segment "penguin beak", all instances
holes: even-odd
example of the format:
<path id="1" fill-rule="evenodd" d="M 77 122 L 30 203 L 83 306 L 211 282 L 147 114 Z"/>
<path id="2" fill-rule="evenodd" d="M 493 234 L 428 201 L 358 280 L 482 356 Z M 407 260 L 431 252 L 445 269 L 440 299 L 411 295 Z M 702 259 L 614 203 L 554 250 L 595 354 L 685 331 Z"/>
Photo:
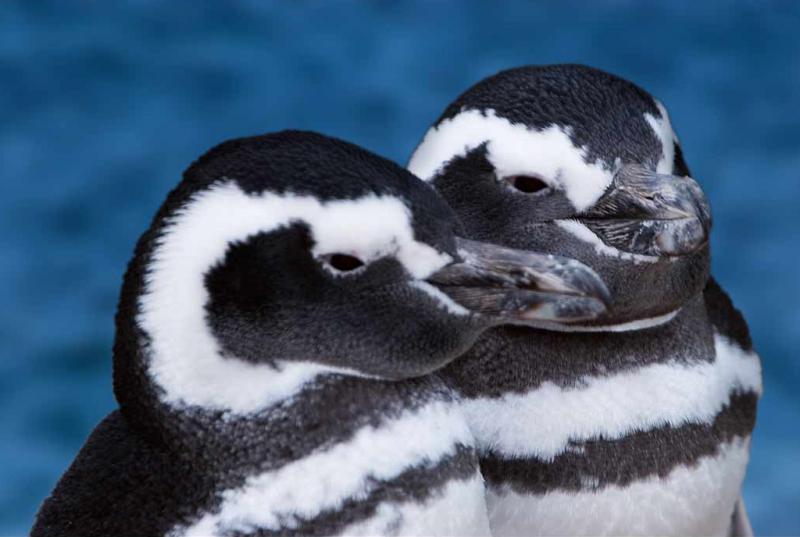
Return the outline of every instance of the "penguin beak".
<path id="1" fill-rule="evenodd" d="M 627 252 L 653 256 L 671 257 L 687 255 L 697 251 L 707 244 L 711 225 L 710 206 L 699 184 L 691 178 L 660 174 L 637 165 L 625 165 L 616 173 L 611 186 L 591 209 L 580 215 L 579 219 L 608 245 Z"/>
<path id="2" fill-rule="evenodd" d="M 427 281 L 439 288 L 459 304 L 476 313 L 493 317 L 499 322 L 551 321 L 560 322 L 571 322 L 593 319 L 604 313 L 610 300 L 610 294 L 604 283 L 592 269 L 573 259 L 512 249 L 486 243 L 457 238 L 457 247 L 460 260 L 449 265 L 430 276 Z"/>

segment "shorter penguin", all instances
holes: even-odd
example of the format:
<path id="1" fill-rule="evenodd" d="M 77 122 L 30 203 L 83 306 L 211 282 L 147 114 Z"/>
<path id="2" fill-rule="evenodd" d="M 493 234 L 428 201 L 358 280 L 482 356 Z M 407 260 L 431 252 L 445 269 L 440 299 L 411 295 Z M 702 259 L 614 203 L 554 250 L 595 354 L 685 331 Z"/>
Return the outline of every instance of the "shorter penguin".
<path id="1" fill-rule="evenodd" d="M 603 312 L 607 291 L 594 272 L 573 260 L 507 249 L 457 238 L 454 214 L 432 189 L 398 166 L 350 144 L 313 133 L 288 131 L 223 143 L 193 163 L 140 239 L 123 282 L 116 322 L 113 387 L 120 406 L 97 427 L 38 514 L 32 536 L 383 535 L 489 535 L 483 485 L 471 434 L 453 392 L 433 373 L 465 351 L 486 328 L 506 321 L 590 319 Z"/>

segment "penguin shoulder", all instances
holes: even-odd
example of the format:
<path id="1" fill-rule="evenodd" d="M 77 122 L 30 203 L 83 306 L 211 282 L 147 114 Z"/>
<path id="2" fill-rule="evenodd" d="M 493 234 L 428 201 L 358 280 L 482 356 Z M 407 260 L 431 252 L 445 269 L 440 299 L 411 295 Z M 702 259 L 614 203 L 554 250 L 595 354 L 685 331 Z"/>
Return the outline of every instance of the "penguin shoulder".
<path id="1" fill-rule="evenodd" d="M 747 323 L 742 314 L 735 306 L 729 296 L 714 278 L 710 277 L 703 293 L 708 318 L 716 333 L 726 337 L 744 350 L 749 351 L 753 349 L 752 341 Z"/>
<path id="2" fill-rule="evenodd" d="M 177 500 L 191 497 L 193 490 L 203 490 L 192 480 L 196 473 L 190 471 L 187 462 L 178 459 L 145 438 L 130 427 L 121 413 L 117 410 L 108 415 L 95 429 L 38 513 L 31 533 L 31 537 L 48 536 L 98 536 L 133 534 L 146 535 L 164 534 L 177 522 L 170 517 L 180 512 Z"/>

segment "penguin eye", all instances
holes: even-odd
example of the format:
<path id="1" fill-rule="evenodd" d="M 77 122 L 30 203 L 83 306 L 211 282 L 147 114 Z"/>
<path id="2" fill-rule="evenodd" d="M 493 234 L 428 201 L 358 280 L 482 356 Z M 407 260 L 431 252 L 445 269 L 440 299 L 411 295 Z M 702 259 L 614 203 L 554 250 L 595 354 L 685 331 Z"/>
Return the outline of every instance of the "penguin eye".
<path id="1" fill-rule="evenodd" d="M 348 254 L 338 253 L 323 255 L 321 258 L 325 263 L 336 271 L 341 272 L 352 272 L 364 266 L 365 264 L 362 260 L 357 257 Z"/>
<path id="2" fill-rule="evenodd" d="M 510 186 L 519 191 L 525 193 L 535 193 L 543 191 L 549 188 L 549 185 L 539 178 L 535 176 L 527 175 L 515 175 L 513 176 L 505 177 L 504 179 Z"/>

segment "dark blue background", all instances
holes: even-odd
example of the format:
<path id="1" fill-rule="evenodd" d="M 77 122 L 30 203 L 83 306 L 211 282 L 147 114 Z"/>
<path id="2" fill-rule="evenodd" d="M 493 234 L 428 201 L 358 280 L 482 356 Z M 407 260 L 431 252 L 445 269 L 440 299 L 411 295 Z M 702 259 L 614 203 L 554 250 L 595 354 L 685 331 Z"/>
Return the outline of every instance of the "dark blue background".
<path id="1" fill-rule="evenodd" d="M 333 2 L 263 3 L 255 0 L 204 5 L 200 2 L 136 2 L 124 9 L 115 2 L 3 3 L 0 7 L 0 219 L 0 534 L 21 534 L 29 528 L 34 512 L 98 420 L 114 407 L 110 378 L 112 321 L 120 279 L 136 238 L 188 163 L 213 144 L 228 138 L 292 127 L 308 128 L 343 137 L 404 163 L 421 135 L 447 102 L 476 80 L 504 68 L 529 63 L 584 62 L 627 77 L 647 88 L 668 106 L 693 172 L 709 193 L 715 216 L 713 243 L 715 273 L 748 318 L 763 359 L 766 385 L 745 494 L 756 530 L 763 534 L 800 534 L 800 356 L 798 216 L 800 156 L 800 9 L 792 3 L 671 2 L 560 2 L 551 4 L 434 2 L 404 4 Z"/>

